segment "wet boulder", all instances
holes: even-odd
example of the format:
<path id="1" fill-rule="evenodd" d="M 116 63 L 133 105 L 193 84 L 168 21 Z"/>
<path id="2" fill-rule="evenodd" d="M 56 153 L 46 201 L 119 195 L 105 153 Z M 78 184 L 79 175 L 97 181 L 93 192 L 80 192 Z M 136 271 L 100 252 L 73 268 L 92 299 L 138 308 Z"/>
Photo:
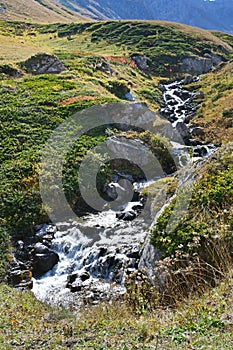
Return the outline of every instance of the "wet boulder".
<path id="1" fill-rule="evenodd" d="M 193 152 L 193 156 L 196 157 L 203 157 L 207 155 L 208 153 L 208 149 L 204 146 L 198 146 L 194 148 Z"/>
<path id="2" fill-rule="evenodd" d="M 78 274 L 77 273 L 73 273 L 75 274 L 68 275 L 67 280 L 67 287 L 70 287 L 68 286 L 75 282 L 78 276 Z"/>
<path id="3" fill-rule="evenodd" d="M 36 231 L 34 239 L 35 239 L 35 242 L 40 242 L 46 245 L 50 245 L 54 237 L 55 232 L 56 234 L 57 228 L 55 225 L 49 224 L 44 224 L 42 225 L 37 225 L 36 227 Z"/>
<path id="4" fill-rule="evenodd" d="M 204 135 L 204 133 L 205 133 L 203 128 L 201 127 L 193 127 L 191 132 L 192 136 L 200 136 L 200 137 Z"/>
<path id="5" fill-rule="evenodd" d="M 138 259 L 136 260 L 140 259 L 141 250 L 140 247 L 133 247 L 130 251 L 126 253 L 126 256 L 129 258 L 134 259 Z"/>
<path id="6" fill-rule="evenodd" d="M 70 291 L 73 293 L 77 292 L 81 292 L 83 288 L 82 283 L 79 281 L 77 281 L 75 282 L 69 286 Z"/>
<path id="7" fill-rule="evenodd" d="M 116 200 L 118 196 L 117 190 L 115 184 L 113 183 L 109 183 L 111 184 L 105 184 L 103 191 L 106 195 L 108 200 L 113 201 L 111 200 Z"/>
<path id="8" fill-rule="evenodd" d="M 185 141 L 190 138 L 191 135 L 190 134 L 189 129 L 186 124 L 182 122 L 178 122 L 176 125 L 176 129 L 180 135 L 184 140 Z"/>
<path id="9" fill-rule="evenodd" d="M 199 100 L 203 100 L 205 96 L 203 91 L 199 91 L 195 93 L 193 97 L 194 99 Z"/>
<path id="10" fill-rule="evenodd" d="M 11 262 L 10 267 L 8 274 L 8 283 L 12 286 L 16 288 L 23 289 L 31 289 L 33 285 L 32 278 L 31 280 L 32 276 L 31 270 L 29 264 L 28 265 L 18 260 L 14 257 L 13 256 L 13 261 Z"/>
<path id="11" fill-rule="evenodd" d="M 58 263 L 59 259 L 59 258 L 58 254 L 53 251 L 43 244 L 41 243 L 36 243 L 34 247 L 32 247 L 31 254 L 31 261 L 33 269 L 33 275 L 39 277 L 37 276 L 42 276 L 42 275 L 50 270 Z"/>
<path id="12" fill-rule="evenodd" d="M 129 211 L 127 212 L 121 212 L 116 214 L 117 219 L 127 221 L 133 221 L 136 217 L 137 215 L 135 211 Z"/>
<path id="13" fill-rule="evenodd" d="M 183 80 L 183 84 L 186 85 L 191 84 L 193 81 L 193 76 L 189 74 L 186 74 Z"/>
<path id="14" fill-rule="evenodd" d="M 89 279 L 90 278 L 90 274 L 86 271 L 83 271 L 80 275 L 79 277 L 81 280 L 83 282 Z"/>

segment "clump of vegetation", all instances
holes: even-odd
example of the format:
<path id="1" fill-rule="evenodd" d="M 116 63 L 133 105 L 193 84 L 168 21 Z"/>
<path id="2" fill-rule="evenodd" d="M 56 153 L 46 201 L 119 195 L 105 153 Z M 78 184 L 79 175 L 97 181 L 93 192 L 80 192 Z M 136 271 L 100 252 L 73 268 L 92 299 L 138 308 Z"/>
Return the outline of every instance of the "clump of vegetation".
<path id="1" fill-rule="evenodd" d="M 121 99 L 126 99 L 125 97 L 126 93 L 130 91 L 128 83 L 124 80 L 112 79 L 108 79 L 107 81 L 103 81 L 102 83 L 105 88 L 117 97 Z"/>
<path id="2" fill-rule="evenodd" d="M 9 256 L 10 244 L 9 236 L 7 230 L 3 227 L 0 226 L 0 282 L 1 282 L 5 281 L 6 277 L 6 271 L 8 267 Z"/>
<path id="3" fill-rule="evenodd" d="M 159 135 L 155 135 L 147 131 L 140 133 L 140 139 L 149 145 L 149 146 L 161 165 L 164 171 L 169 174 L 175 172 L 176 168 L 176 166 L 174 160 L 169 151 L 170 147 L 170 146 L 166 138 Z"/>
<path id="4" fill-rule="evenodd" d="M 206 164 L 202 170 L 199 178 L 194 186 L 192 197 L 189 204 L 189 209 L 186 215 L 181 218 L 173 218 L 172 227 L 170 221 L 176 201 L 175 198 L 171 203 L 164 211 L 158 219 L 151 233 L 151 242 L 156 248 L 160 250 L 164 259 L 158 265 L 158 275 L 164 270 L 166 276 L 164 285 L 162 287 L 166 294 L 172 296 L 175 290 L 180 288 L 179 292 L 182 297 L 187 294 L 196 290 L 201 291 L 206 288 L 206 285 L 215 285 L 219 278 L 223 277 L 232 267 L 233 258 L 232 251 L 233 246 L 232 231 L 233 184 L 232 180 L 233 176 L 232 159 L 232 145 L 228 145 L 215 157 Z M 187 195 L 184 191 L 183 196 Z"/>
<path id="5" fill-rule="evenodd" d="M 210 344 L 215 349 L 227 350 L 232 341 L 232 304 L 233 300 L 232 289 L 232 276 L 228 276 L 225 281 L 212 291 L 205 292 L 201 298 L 193 297 L 178 304 L 176 309 L 168 308 L 161 308 L 158 304 L 150 313 L 145 306 L 142 293 L 139 304 L 130 304 L 126 302 L 116 301 L 110 305 L 104 304 L 90 308 L 76 315 L 67 310 L 55 307 L 51 307 L 36 300 L 30 292 L 20 292 L 0 284 L 0 308 L 1 324 L 4 329 L 0 334 L 1 349 L 16 349 L 20 348 L 29 349 L 38 349 L 38 347 L 43 350 L 60 348 L 64 349 L 72 347 L 81 350 L 88 349 L 115 350 L 130 349 L 147 350 L 155 348 L 180 350 L 192 347 L 197 349 L 208 348 Z M 133 295 L 135 303 L 139 295 L 136 291 Z M 140 290 L 142 285 L 134 287 Z"/>

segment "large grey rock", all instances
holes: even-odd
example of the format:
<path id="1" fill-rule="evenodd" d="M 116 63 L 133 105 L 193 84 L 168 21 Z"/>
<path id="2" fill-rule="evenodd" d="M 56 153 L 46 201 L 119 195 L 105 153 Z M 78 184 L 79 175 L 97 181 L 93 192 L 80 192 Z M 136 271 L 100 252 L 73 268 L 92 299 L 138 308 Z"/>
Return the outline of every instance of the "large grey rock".
<path id="1" fill-rule="evenodd" d="M 141 70 L 146 70 L 147 66 L 147 57 L 144 55 L 138 54 L 134 54 L 130 56 L 132 57 L 131 58 Z"/>
<path id="2" fill-rule="evenodd" d="M 34 276 L 41 276 L 45 273 L 52 269 L 58 262 L 59 258 L 58 254 L 54 252 L 50 249 L 41 243 L 36 243 L 31 252 L 31 256 L 33 271 Z"/>
<path id="3" fill-rule="evenodd" d="M 198 75 L 203 74 L 208 72 L 212 69 L 213 65 L 213 61 L 212 58 L 206 57 L 201 58 L 203 57 L 191 56 L 193 57 L 188 57 L 183 59 L 181 65 L 181 70 L 183 73 L 187 73 L 193 75 Z"/>
<path id="4" fill-rule="evenodd" d="M 182 122 L 178 122 L 176 125 L 176 129 L 181 136 L 184 140 L 184 141 L 189 138 L 190 138 L 191 134 L 190 135 L 189 129 L 186 124 Z"/>
<path id="5" fill-rule="evenodd" d="M 155 275 L 155 270 L 157 262 L 159 261 L 161 257 L 161 253 L 152 245 L 150 243 L 150 237 L 148 236 L 145 242 L 141 256 L 139 262 L 138 269 L 150 279 L 153 284 L 153 278 Z"/>
<path id="6" fill-rule="evenodd" d="M 141 128 L 145 130 L 149 130 L 153 129 L 153 124 L 156 118 L 156 113 L 150 110 L 145 103 L 141 102 L 131 102 L 133 103 L 121 104 L 114 104 L 114 108 L 110 109 L 110 107 L 106 108 L 108 119 L 106 117 L 106 123 L 107 125 L 110 117 L 115 123 L 119 123 L 119 128 L 124 131 L 129 129 L 133 127 Z"/>
<path id="7" fill-rule="evenodd" d="M 12 65 L 5 64 L 4 65 L 0 65 L 0 74 L 5 74 L 3 75 L 15 78 L 21 78 L 23 76 L 22 72 L 17 69 L 16 68 L 11 66 Z"/>
<path id="8" fill-rule="evenodd" d="M 65 70 L 67 70 L 66 69 L 62 63 L 56 56 L 43 53 L 42 54 L 38 54 L 29 58 L 29 59 L 22 63 L 21 66 L 27 73 L 30 73 L 35 75 L 40 74 L 52 74 L 59 73 Z"/>
<path id="9" fill-rule="evenodd" d="M 216 65 L 220 64 L 221 62 L 222 64 L 222 59 L 219 55 L 212 53 L 207 53 L 203 56 L 206 58 L 207 58 L 211 59 L 213 64 Z"/>
<path id="10" fill-rule="evenodd" d="M 129 211 L 127 212 L 117 213 L 116 216 L 118 219 L 126 221 L 131 221 L 135 219 L 137 214 L 135 214 L 137 213 L 133 211 Z"/>
<path id="11" fill-rule="evenodd" d="M 107 146 L 108 148 L 113 154 L 120 155 L 122 159 L 126 159 L 136 164 L 141 164 L 139 165 L 144 166 L 150 162 L 152 155 L 153 154 L 148 151 L 148 147 L 145 144 L 145 143 L 138 139 L 130 139 L 122 136 L 118 136 L 118 137 L 109 138 L 107 141 Z"/>

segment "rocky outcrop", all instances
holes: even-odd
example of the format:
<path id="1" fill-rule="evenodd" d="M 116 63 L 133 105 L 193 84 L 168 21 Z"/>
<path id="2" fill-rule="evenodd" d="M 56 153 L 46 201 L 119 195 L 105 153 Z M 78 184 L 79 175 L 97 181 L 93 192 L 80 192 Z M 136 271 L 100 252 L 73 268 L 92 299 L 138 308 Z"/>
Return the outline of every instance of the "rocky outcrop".
<path id="1" fill-rule="evenodd" d="M 219 55 L 209 52 L 211 53 L 206 53 L 205 52 L 204 57 L 193 56 L 187 57 L 182 60 L 181 65 L 180 72 L 185 73 L 192 75 L 199 75 L 204 74 L 210 71 L 213 67 L 218 65 L 222 63 L 222 59 Z"/>
<path id="2" fill-rule="evenodd" d="M 24 289 L 31 289 L 33 286 L 32 277 L 35 276 L 35 277 L 40 276 L 52 269 L 58 262 L 59 258 L 58 254 L 50 249 L 52 240 L 54 239 L 54 235 L 57 230 L 56 226 L 49 224 L 44 224 L 42 225 L 37 225 L 35 228 L 36 231 L 34 236 L 27 241 L 19 240 L 15 242 L 14 247 L 14 253 L 10 267 L 8 275 L 8 280 L 9 284 L 17 288 Z"/>
<path id="3" fill-rule="evenodd" d="M 206 58 L 208 58 L 212 60 L 213 65 L 217 65 L 223 62 L 222 58 L 218 55 L 211 52 L 212 53 L 205 53 L 204 56 Z"/>
<path id="4" fill-rule="evenodd" d="M 110 151 L 114 154 L 121 155 L 122 159 L 126 159 L 130 160 L 135 161 L 136 165 L 140 156 L 140 162 L 141 166 L 145 166 L 149 162 L 151 158 L 151 154 L 148 152 L 148 148 L 143 142 L 138 139 L 131 139 L 124 137 L 122 137 L 118 136 L 120 137 L 115 137 L 107 139 L 107 146 Z"/>
<path id="5" fill-rule="evenodd" d="M 60 73 L 66 69 L 60 60 L 55 56 L 43 53 L 44 54 L 38 54 L 29 58 L 29 59 L 22 63 L 21 66 L 26 72 L 34 75 L 41 74 L 53 74 Z"/>
<path id="6" fill-rule="evenodd" d="M 188 57 L 183 59 L 181 65 L 181 72 L 183 73 L 187 73 L 193 75 L 200 75 L 208 72 L 212 69 L 213 65 L 213 61 L 212 58 L 208 57 L 203 57 L 191 56 L 193 57 Z"/>
<path id="7" fill-rule="evenodd" d="M 175 166 L 174 161 L 169 151 L 166 146 L 162 143 L 157 145 L 153 147 L 150 144 L 150 140 L 145 138 L 145 142 L 135 138 L 129 138 L 122 136 L 110 138 L 107 141 L 107 146 L 110 152 L 112 159 L 119 158 L 117 165 L 119 170 L 121 167 L 121 162 L 120 158 L 122 159 L 122 163 L 123 169 L 125 160 L 128 160 L 131 165 L 131 173 L 137 182 L 138 178 L 137 179 L 136 173 L 138 173 L 138 177 L 141 177 L 141 174 L 144 173 L 144 177 L 148 179 L 152 176 L 151 178 L 157 174 L 157 176 L 163 176 L 163 172 L 170 174 L 175 171 Z M 138 167 L 141 171 L 139 175 L 139 173 Z M 136 165 L 138 168 L 135 168 Z"/>
<path id="8" fill-rule="evenodd" d="M 161 257 L 161 253 L 150 244 L 150 237 L 148 236 L 145 242 L 139 262 L 138 269 L 150 279 L 153 285 L 153 277 L 155 274 L 156 263 L 158 262 Z"/>
<path id="9" fill-rule="evenodd" d="M 91 67 L 94 71 L 98 71 L 99 70 L 106 73 L 111 77 L 113 72 L 113 70 L 109 63 L 107 61 L 103 56 L 103 58 L 99 57 L 95 57 L 96 61 L 97 62 L 93 62 L 93 65 L 92 63 Z"/>
<path id="10" fill-rule="evenodd" d="M 12 286 L 16 288 L 23 289 L 31 289 L 33 285 L 32 279 L 32 275 L 30 263 L 29 261 L 24 263 L 14 257 L 13 258 L 8 275 L 8 283 Z"/>
<path id="11" fill-rule="evenodd" d="M 132 53 L 131 58 L 135 63 L 139 69 L 144 70 L 146 70 L 147 66 L 147 57 L 145 55 L 137 54 L 133 54 Z"/>
<path id="12" fill-rule="evenodd" d="M 12 65 L 5 64 L 4 65 L 0 65 L 0 74 L 5 75 L 7 77 L 17 78 L 21 78 L 23 76 L 22 72 L 14 67 L 10 66 Z"/>

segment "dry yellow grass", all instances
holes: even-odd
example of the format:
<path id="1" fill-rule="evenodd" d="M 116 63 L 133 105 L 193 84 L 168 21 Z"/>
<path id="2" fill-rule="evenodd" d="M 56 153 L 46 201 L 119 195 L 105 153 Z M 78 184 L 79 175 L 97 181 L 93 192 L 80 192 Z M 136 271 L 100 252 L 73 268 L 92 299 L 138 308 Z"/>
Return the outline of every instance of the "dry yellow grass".
<path id="1" fill-rule="evenodd" d="M 86 19 L 84 16 L 80 15 L 53 2 L 49 0 L 42 0 L 38 1 L 34 0 L 2 0 L 0 6 L 2 10 L 0 13 L 0 20 L 19 21 L 26 21 L 30 20 L 33 22 L 44 23 L 63 22 L 82 21 Z"/>
<path id="2" fill-rule="evenodd" d="M 24 60 L 25 60 L 29 57 L 39 52 L 46 51 L 41 47 L 35 44 L 25 41 L 23 37 L 20 41 L 19 38 L 12 37 L 8 37 L 1 35 L 0 36 L 0 63 L 18 62 Z M 50 53 L 47 49 L 46 52 Z"/>
<path id="3" fill-rule="evenodd" d="M 205 131 L 204 140 L 210 142 L 217 144 L 222 143 L 226 143 L 233 140 L 233 65 L 233 61 L 225 64 L 222 69 L 217 72 L 202 76 L 200 89 L 205 93 L 205 97 L 198 114 L 194 121 L 196 125 L 203 127 Z"/>

